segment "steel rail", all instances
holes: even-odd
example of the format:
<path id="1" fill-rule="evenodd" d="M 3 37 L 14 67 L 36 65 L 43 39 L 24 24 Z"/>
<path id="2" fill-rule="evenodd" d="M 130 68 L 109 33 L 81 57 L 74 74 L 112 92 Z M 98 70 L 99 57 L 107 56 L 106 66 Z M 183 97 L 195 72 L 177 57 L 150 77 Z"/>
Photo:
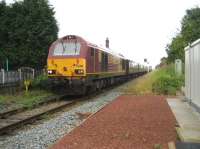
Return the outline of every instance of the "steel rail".
<path id="1" fill-rule="evenodd" d="M 9 115 L 9 116 L 5 118 L 1 118 L 0 121 L 0 135 L 8 133 L 12 130 L 19 128 L 22 124 L 26 124 L 31 122 L 31 123 L 33 122 L 42 116 L 42 115 L 57 111 L 58 110 L 59 110 L 74 103 L 76 103 L 76 100 L 73 100 L 69 101 L 61 101 L 53 103 L 49 103 L 48 105 L 44 105 L 37 108 L 33 109 L 29 111 L 26 111 L 20 112 L 14 115 Z"/>
<path id="2" fill-rule="evenodd" d="M 16 114 L 17 113 L 22 112 L 28 109 L 29 108 L 25 107 L 21 106 L 23 107 L 19 107 L 11 109 L 6 110 L 2 112 L 0 112 L 0 119 L 4 118 L 2 119 L 4 119 L 9 116 L 12 115 Z M 32 106 L 32 108 L 34 108 L 38 106 L 42 106 L 41 105 L 56 101 L 57 100 L 59 100 L 65 97 L 67 95 L 62 94 L 64 95 L 59 95 L 44 97 L 44 100 Z"/>

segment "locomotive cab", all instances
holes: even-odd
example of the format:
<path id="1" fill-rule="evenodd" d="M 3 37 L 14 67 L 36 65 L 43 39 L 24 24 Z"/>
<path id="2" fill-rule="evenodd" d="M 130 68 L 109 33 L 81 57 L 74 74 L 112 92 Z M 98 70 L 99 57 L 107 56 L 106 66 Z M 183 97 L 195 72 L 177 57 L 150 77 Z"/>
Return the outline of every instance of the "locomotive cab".
<path id="1" fill-rule="evenodd" d="M 86 53 L 86 43 L 79 37 L 71 35 L 69 35 L 55 41 L 51 46 L 49 50 L 49 53 L 47 63 L 48 73 L 48 77 L 52 78 L 56 77 L 56 78 L 60 77 L 62 78 L 63 77 L 69 79 L 78 79 L 82 78 L 86 76 L 86 59 L 85 61 Z"/>

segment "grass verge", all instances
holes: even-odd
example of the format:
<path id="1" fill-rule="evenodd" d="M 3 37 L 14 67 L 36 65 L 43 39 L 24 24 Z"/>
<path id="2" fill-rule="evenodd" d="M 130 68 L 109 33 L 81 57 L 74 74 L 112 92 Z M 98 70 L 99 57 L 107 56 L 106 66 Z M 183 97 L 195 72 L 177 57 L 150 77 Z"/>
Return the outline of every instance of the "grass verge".
<path id="1" fill-rule="evenodd" d="M 36 105 L 41 102 L 45 100 L 45 96 L 46 97 L 53 95 L 54 94 L 47 91 L 41 90 L 34 90 L 32 91 L 27 92 L 29 93 L 22 92 L 14 96 L 8 95 L 1 95 L 0 98 L 0 106 L 10 106 L 14 105 L 15 107 L 17 106 L 21 106 L 25 107 L 30 108 L 35 105 Z"/>
<path id="2" fill-rule="evenodd" d="M 184 76 L 177 76 L 175 73 L 173 64 L 172 64 L 165 67 L 157 69 L 141 77 L 134 80 L 127 84 L 127 86 L 123 91 L 128 94 L 142 95 L 146 95 L 151 94 L 149 95 L 155 94 L 174 95 L 175 95 L 178 90 L 180 90 L 181 87 L 184 83 Z"/>

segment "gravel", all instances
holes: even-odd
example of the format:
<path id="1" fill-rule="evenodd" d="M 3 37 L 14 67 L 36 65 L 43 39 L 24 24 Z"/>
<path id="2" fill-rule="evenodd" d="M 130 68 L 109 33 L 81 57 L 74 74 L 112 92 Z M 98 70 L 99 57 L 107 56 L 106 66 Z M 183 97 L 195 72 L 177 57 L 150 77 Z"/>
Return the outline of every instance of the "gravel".
<path id="1" fill-rule="evenodd" d="M 16 105 L 12 104 L 7 104 L 1 105 L 0 103 L 0 113 L 2 113 L 12 110 L 17 109 L 23 107 L 19 105 L 14 104 Z"/>
<path id="2" fill-rule="evenodd" d="M 120 91 L 121 87 L 119 87 L 109 91 L 108 93 L 104 93 L 85 103 L 68 111 L 63 113 L 57 117 L 53 118 L 42 123 L 43 124 L 34 125 L 30 128 L 26 130 L 21 130 L 17 131 L 14 135 L 10 136 L 0 136 L 0 149 L 43 149 L 48 147 L 52 145 L 56 141 L 60 138 L 64 136 L 64 134 L 68 133 L 74 128 L 78 126 L 82 123 L 83 119 L 79 119 L 81 118 L 76 114 L 79 113 L 93 113 L 97 111 L 113 100 L 121 94 Z"/>

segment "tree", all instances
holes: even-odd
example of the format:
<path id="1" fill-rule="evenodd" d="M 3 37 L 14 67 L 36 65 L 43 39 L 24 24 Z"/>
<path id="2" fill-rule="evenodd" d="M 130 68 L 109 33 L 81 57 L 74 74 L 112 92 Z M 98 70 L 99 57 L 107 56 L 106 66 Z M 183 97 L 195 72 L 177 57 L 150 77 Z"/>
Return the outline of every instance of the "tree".
<path id="1" fill-rule="evenodd" d="M 0 21 L 1 19 L 0 24 L 0 68 L 3 67 L 3 61 L 5 57 L 4 54 L 5 56 L 3 49 L 7 40 L 7 33 L 5 24 L 6 20 L 6 11 L 7 13 L 6 9 L 7 9 L 5 1 L 0 1 Z"/>
<path id="2" fill-rule="evenodd" d="M 182 35 L 180 34 L 178 35 L 174 38 L 172 40 L 171 44 L 167 45 L 166 51 L 168 56 L 167 61 L 168 62 L 174 62 L 176 58 L 177 59 L 182 59 L 180 60 L 184 61 L 184 49 L 186 46 L 187 45 Z"/>
<path id="3" fill-rule="evenodd" d="M 186 11 L 186 15 L 183 17 L 182 22 L 181 33 L 184 38 L 184 40 L 188 42 L 189 43 L 190 43 L 198 39 L 199 37 L 200 39 L 200 8 L 197 7 Z"/>
<path id="4" fill-rule="evenodd" d="M 0 29 L 2 25 L 5 29 L 1 33 L 5 32 L 3 36 L 2 36 L 0 40 L 3 39 L 3 42 L 0 46 L 1 51 L 0 55 L 3 55 L 9 59 L 9 62 L 12 68 L 18 68 L 22 66 L 28 66 L 36 68 L 41 68 L 45 65 L 49 47 L 52 42 L 57 39 L 57 35 L 58 31 L 57 23 L 54 17 L 54 13 L 53 9 L 49 4 L 47 0 L 25 0 L 23 1 L 17 1 L 11 5 L 6 7 L 6 12 L 3 12 L 6 14 L 6 18 L 4 14 L 3 20 L 4 24 L 0 24 Z"/>
<path id="5" fill-rule="evenodd" d="M 167 45 L 166 51 L 168 55 L 167 61 L 169 62 L 173 62 L 178 58 L 183 60 L 184 62 L 184 49 L 188 44 L 193 42 L 199 38 L 200 38 L 200 8 L 196 7 L 186 11 L 186 14 L 183 18 L 181 24 L 181 31 L 172 39 L 171 43 Z"/>

